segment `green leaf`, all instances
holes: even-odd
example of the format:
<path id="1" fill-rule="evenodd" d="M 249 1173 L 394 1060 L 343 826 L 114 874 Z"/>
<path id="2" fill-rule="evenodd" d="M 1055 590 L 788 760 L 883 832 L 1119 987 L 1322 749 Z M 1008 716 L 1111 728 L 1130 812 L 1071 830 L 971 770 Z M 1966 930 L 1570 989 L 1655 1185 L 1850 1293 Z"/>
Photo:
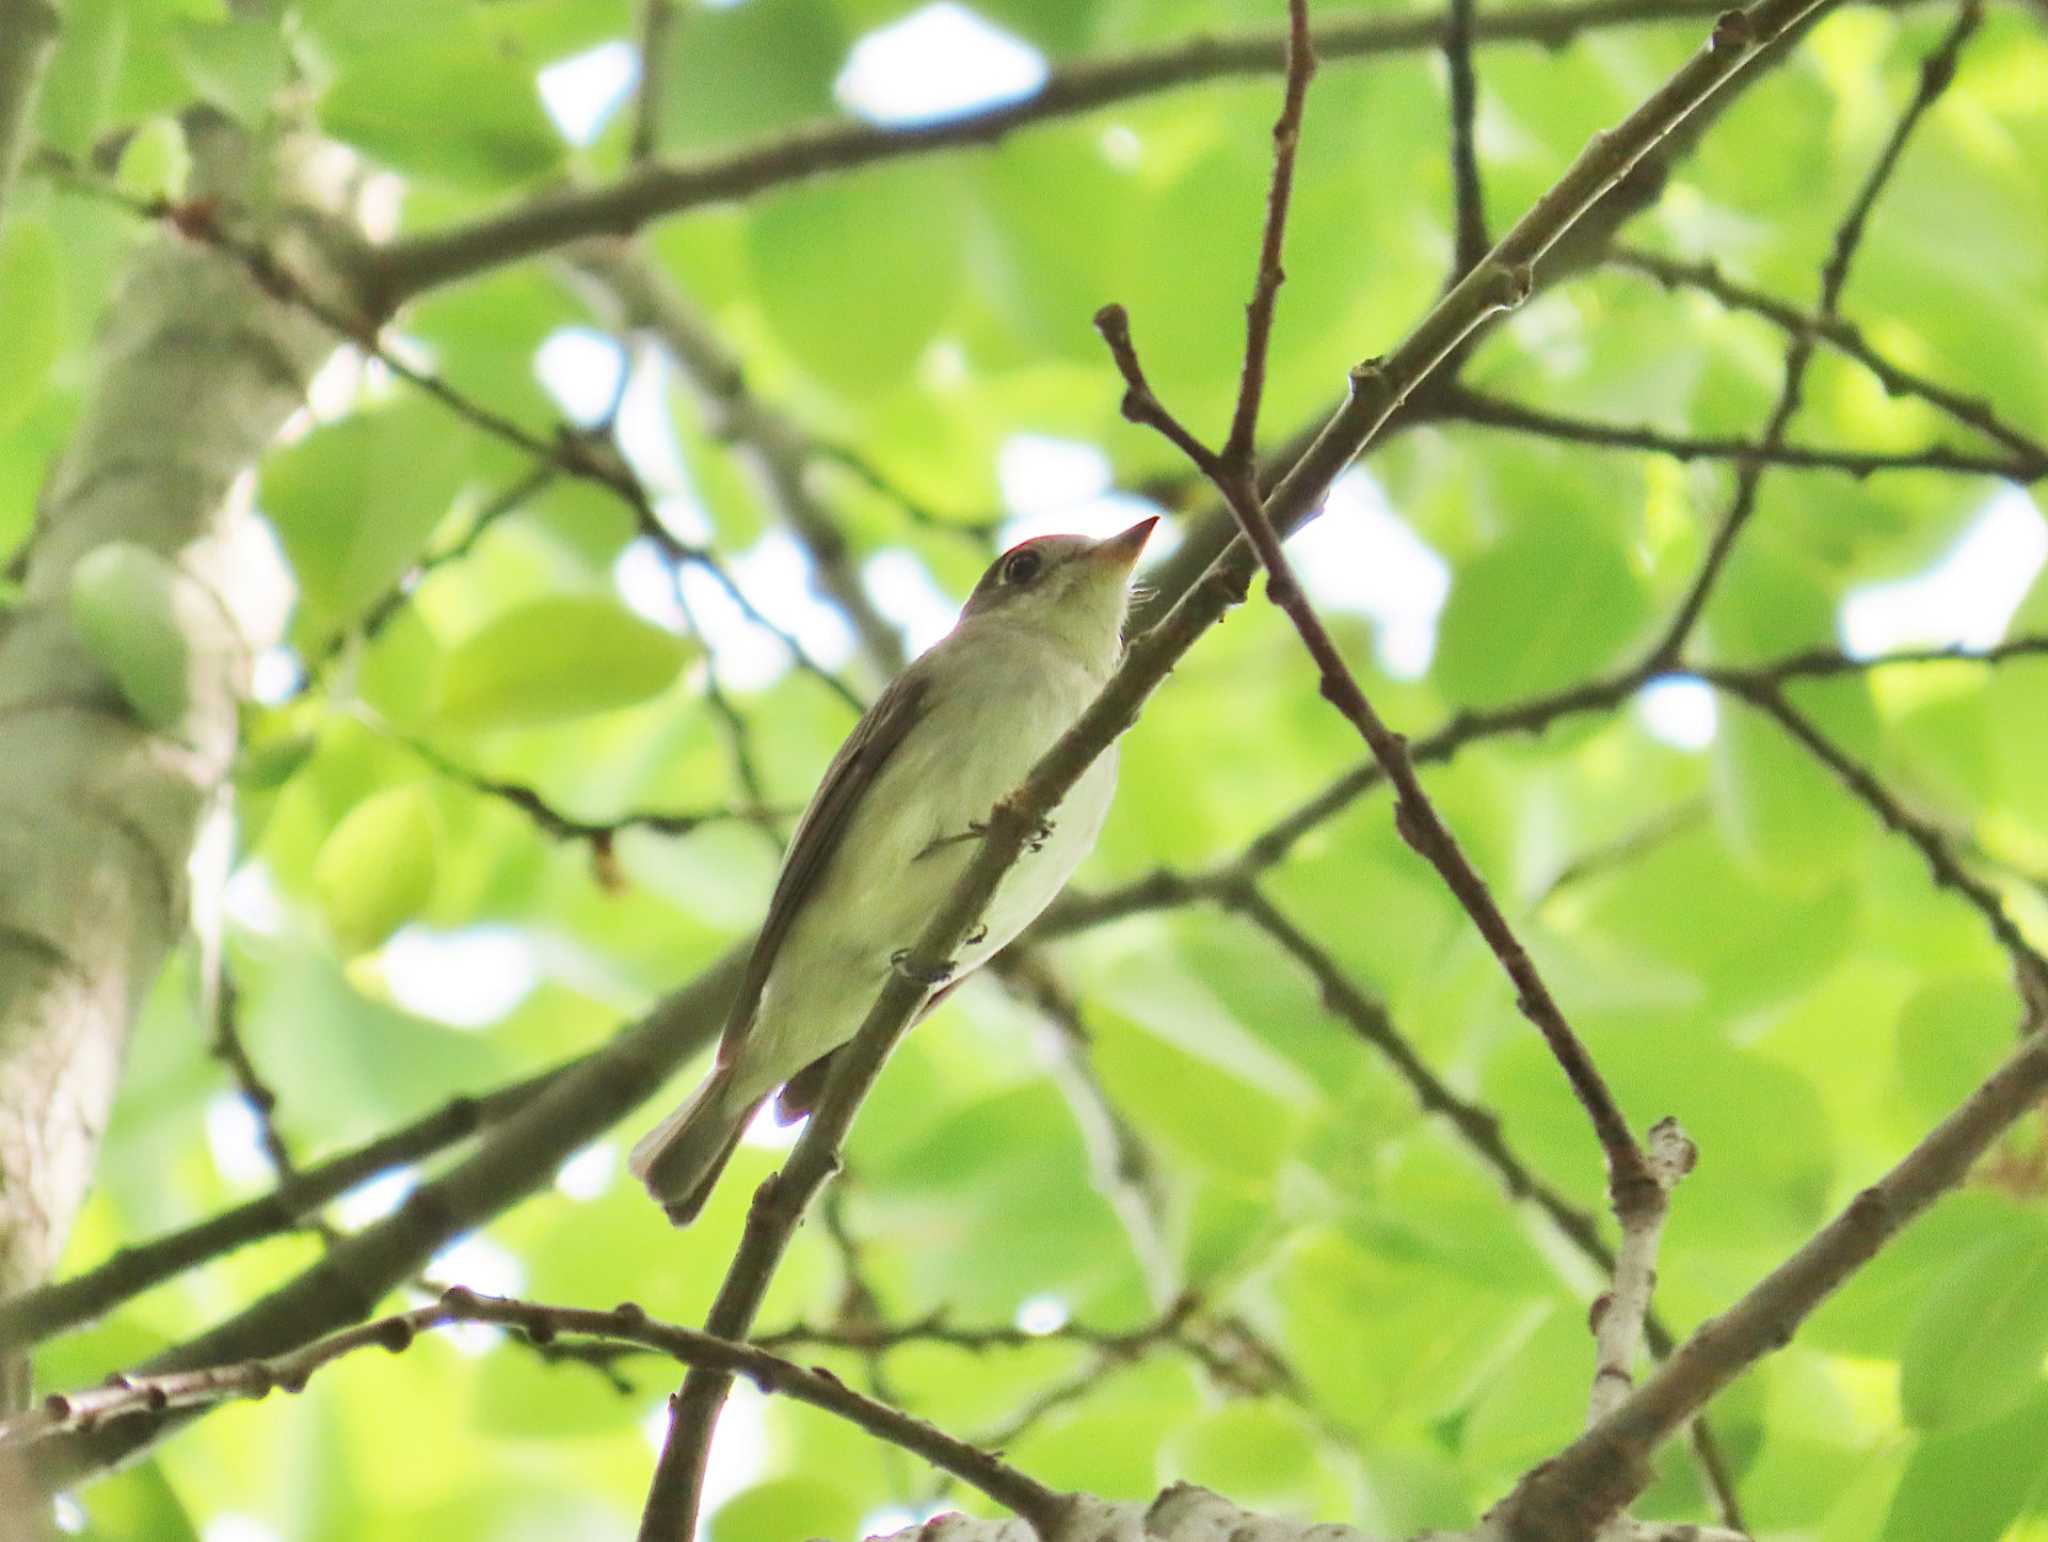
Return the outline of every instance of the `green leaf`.
<path id="1" fill-rule="evenodd" d="M 275 96 L 285 80 L 288 61 L 286 40 L 276 21 L 266 16 L 254 16 L 210 24 L 180 23 L 172 32 L 174 51 L 184 72 L 201 98 L 230 114 L 246 126 L 259 126 L 268 114 Z"/>
<path id="2" fill-rule="evenodd" d="M 1744 703 L 1724 702 L 1713 750 L 1715 807 L 1730 831 L 1733 846 L 1749 864 L 1767 874 L 1773 883 L 1811 894 L 1833 882 L 1853 866 L 1876 829 L 1874 818 L 1849 792 L 1833 772 L 1770 717 Z M 1876 722 L 1862 681 L 1847 681 L 1820 692 L 1804 692 L 1793 704 L 1830 743 L 1855 759 L 1857 745 L 1873 736 Z"/>
<path id="3" fill-rule="evenodd" d="M 1881 1542 L 1997 1542 L 2021 1512 L 2038 1508 L 2048 1493 L 2048 1392 L 2038 1392 L 2020 1408 L 1989 1424 L 1924 1439 L 1911 1455 L 1887 1516 Z"/>
<path id="4" fill-rule="evenodd" d="M 16 217 L 0 230 L 0 302 L 8 319 L 5 347 L 0 347 L 0 432 L 6 432 L 26 416 L 40 394 L 46 377 L 63 344 L 64 295 L 63 257 L 54 234 L 42 224 Z"/>
<path id="5" fill-rule="evenodd" d="M 152 729 L 168 729 L 183 717 L 191 704 L 193 652 L 181 615 L 180 574 L 168 560 L 151 550 L 131 542 L 110 542 L 87 553 L 73 569 L 70 591 L 72 624 L 139 718 Z"/>
<path id="6" fill-rule="evenodd" d="M 861 1516 L 860 1502 L 840 1487 L 815 1477 L 790 1477 L 757 1484 L 738 1493 L 711 1515 L 708 1528 L 711 1542 L 787 1542 L 794 1538 L 847 1536 L 856 1533 Z"/>
<path id="7" fill-rule="evenodd" d="M 140 126 L 124 146 L 116 172 L 116 183 L 123 191 L 137 198 L 177 200 L 183 196 L 191 168 L 191 158 L 180 123 L 176 119 L 159 117 Z"/>
<path id="8" fill-rule="evenodd" d="M 1902 1357 L 1900 1395 L 1906 1418 L 1924 1429 L 1952 1429 L 1978 1425 L 2011 1412 L 2022 1400 L 2042 1394 L 2042 1361 L 2048 1354 L 2048 1239 L 2031 1226 L 2021 1235 L 1991 1239 L 1955 1263 L 1933 1287 L 1908 1338 Z"/>
<path id="9" fill-rule="evenodd" d="M 1981 977 L 1928 982 L 1909 999 L 1900 1015 L 1898 1030 L 1898 1066 L 1906 1094 L 1916 1110 L 1929 1119 L 1939 1119 L 1955 1108 L 2015 1048 L 2022 1007 L 2010 983 Z"/>
<path id="10" fill-rule="evenodd" d="M 320 642 L 356 619 L 414 564 L 463 483 L 464 438 L 435 407 L 412 399 L 349 416 L 266 459 L 259 501 L 277 532 L 300 589 L 302 609 L 294 630 L 303 646 Z"/>
<path id="11" fill-rule="evenodd" d="M 514 68 L 478 34 L 459 34 L 425 46 L 392 46 L 351 55 L 318 106 L 326 130 L 403 173 L 480 188 L 504 187 L 544 175 L 560 162 L 564 146 L 542 108 L 531 72 Z"/>
<path id="12" fill-rule="evenodd" d="M 437 718 L 447 727 L 476 730 L 547 724 L 633 705 L 661 693 L 672 685 L 694 650 L 690 643 L 632 614 L 615 601 L 599 596 L 560 595 L 509 608 L 451 647 L 442 660 L 435 698 Z"/>
<path id="13" fill-rule="evenodd" d="M 440 821 L 427 786 L 417 783 L 387 789 L 359 803 L 335 828 L 320 849 L 313 871 L 314 888 L 329 926 L 345 956 L 372 950 L 425 907 L 434 892 L 440 853 Z"/>
<path id="14" fill-rule="evenodd" d="M 1635 636 L 1649 613 L 1647 598 L 1615 536 L 1585 517 L 1561 513 L 1555 521 L 1525 523 L 1499 545 L 1458 572 L 1440 621 L 1435 675 L 1448 697 L 1462 704 L 1485 707 L 1560 687 L 1606 668 Z"/>
<path id="15" fill-rule="evenodd" d="M 856 183 L 844 179 L 806 184 L 777 197 L 756 211 L 748 225 L 748 247 L 762 304 L 778 336 L 804 366 L 857 401 L 900 381 L 945 322 L 962 280 L 964 214 L 959 176 L 943 164 L 874 171 Z"/>
<path id="16" fill-rule="evenodd" d="M 660 97 L 660 127 L 663 145 L 678 149 L 749 140 L 798 122 L 834 113 L 832 85 L 846 57 L 846 35 L 831 7 L 820 0 L 750 0 L 744 5 L 697 11 L 688 18 L 688 38 L 666 52 L 667 74 Z"/>
<path id="17" fill-rule="evenodd" d="M 147 1537 L 153 1542 L 199 1542 L 199 1534 L 187 1510 L 155 1461 L 150 1461 L 109 1476 L 81 1493 L 89 1524 L 82 1535 L 86 1542 L 124 1542 L 128 1539 Z"/>

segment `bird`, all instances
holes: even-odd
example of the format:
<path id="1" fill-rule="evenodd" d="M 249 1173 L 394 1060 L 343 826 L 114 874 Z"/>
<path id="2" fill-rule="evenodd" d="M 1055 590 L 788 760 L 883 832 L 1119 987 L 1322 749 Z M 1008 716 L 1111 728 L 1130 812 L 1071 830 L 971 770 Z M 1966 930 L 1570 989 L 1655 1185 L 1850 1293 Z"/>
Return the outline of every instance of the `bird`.
<path id="1" fill-rule="evenodd" d="M 967 868 L 982 822 L 1094 699 L 1121 659 L 1132 571 L 1158 518 L 1152 516 L 1105 540 L 1067 534 L 1030 538 L 998 556 L 971 592 L 953 629 L 899 673 L 861 717 L 833 758 L 794 831 L 710 1070 L 692 1096 L 635 1145 L 627 1164 L 679 1227 L 695 1219 L 757 1110 L 780 1087 L 777 1112 L 786 1123 L 808 1112 L 825 1083 L 833 1053 L 855 1034 L 893 966 Z M 1082 775 L 1002 881 L 926 1008 L 1007 944 L 1049 905 L 1094 844 L 1113 801 L 1118 753 L 1112 744 Z"/>

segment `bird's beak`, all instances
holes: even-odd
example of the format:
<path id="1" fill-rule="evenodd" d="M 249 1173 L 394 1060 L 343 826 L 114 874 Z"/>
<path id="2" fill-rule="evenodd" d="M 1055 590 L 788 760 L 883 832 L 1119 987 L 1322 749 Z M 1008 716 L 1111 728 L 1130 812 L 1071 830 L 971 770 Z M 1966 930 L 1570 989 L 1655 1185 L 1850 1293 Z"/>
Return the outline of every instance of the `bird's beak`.
<path id="1" fill-rule="evenodd" d="M 1126 570 L 1134 566 L 1152 530 L 1158 522 L 1158 515 L 1145 518 L 1118 534 L 1097 542 L 1086 554 L 1091 560 L 1111 563 Z"/>

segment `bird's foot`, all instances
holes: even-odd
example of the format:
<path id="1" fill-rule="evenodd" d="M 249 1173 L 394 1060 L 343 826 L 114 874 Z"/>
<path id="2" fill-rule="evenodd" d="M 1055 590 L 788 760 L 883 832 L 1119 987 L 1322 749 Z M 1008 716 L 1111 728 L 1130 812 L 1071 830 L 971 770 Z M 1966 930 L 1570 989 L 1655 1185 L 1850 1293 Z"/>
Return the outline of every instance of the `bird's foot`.
<path id="1" fill-rule="evenodd" d="M 930 987 L 942 985 L 952 978 L 958 966 L 953 960 L 943 960 L 931 963 L 913 958 L 909 949 L 901 949 L 891 955 L 891 964 L 896 972 L 917 983 Z"/>
<path id="2" fill-rule="evenodd" d="M 1055 824 L 1051 819 L 1041 819 L 1032 834 L 1026 839 L 1026 850 L 1035 853 L 1041 851 L 1054 832 Z"/>
<path id="3" fill-rule="evenodd" d="M 962 832 L 934 837 L 917 855 L 914 860 L 920 860 L 948 847 L 967 841 L 980 839 L 987 834 L 987 825 L 975 820 Z"/>

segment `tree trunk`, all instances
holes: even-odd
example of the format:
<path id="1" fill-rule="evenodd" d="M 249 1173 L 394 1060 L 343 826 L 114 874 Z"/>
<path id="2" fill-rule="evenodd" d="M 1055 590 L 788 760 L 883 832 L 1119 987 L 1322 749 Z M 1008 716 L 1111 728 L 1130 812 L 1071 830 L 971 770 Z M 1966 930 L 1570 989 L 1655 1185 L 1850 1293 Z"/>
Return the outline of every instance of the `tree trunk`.
<path id="1" fill-rule="evenodd" d="M 49 1277 L 89 1184 L 135 1012 L 186 921 L 188 857 L 202 816 L 227 787 L 252 642 L 241 616 L 248 598 L 232 567 L 249 515 L 247 472 L 303 398 L 309 378 L 336 345 L 331 331 L 303 312 L 265 296 L 241 261 L 165 227 L 142 242 L 115 288 L 93 361 L 92 384 L 75 432 L 41 493 L 20 606 L 0 616 L 0 1159 L 0 1295 L 21 1291 Z M 270 234 L 237 228 L 238 239 L 261 239 L 294 270 L 331 286 L 349 242 L 338 218 L 354 175 L 343 156 L 290 138 L 258 153 L 217 117 L 191 123 L 197 197 L 212 195 L 221 210 L 294 205 L 289 225 L 265 218 Z M 95 649 L 79 626 L 74 588 L 82 559 L 116 542 L 132 572 L 155 574 L 166 603 L 160 632 L 140 635 L 183 666 L 176 712 L 139 713 L 103 638 Z M 27 1395 L 25 1365 L 0 1370 L 0 1403 Z"/>

